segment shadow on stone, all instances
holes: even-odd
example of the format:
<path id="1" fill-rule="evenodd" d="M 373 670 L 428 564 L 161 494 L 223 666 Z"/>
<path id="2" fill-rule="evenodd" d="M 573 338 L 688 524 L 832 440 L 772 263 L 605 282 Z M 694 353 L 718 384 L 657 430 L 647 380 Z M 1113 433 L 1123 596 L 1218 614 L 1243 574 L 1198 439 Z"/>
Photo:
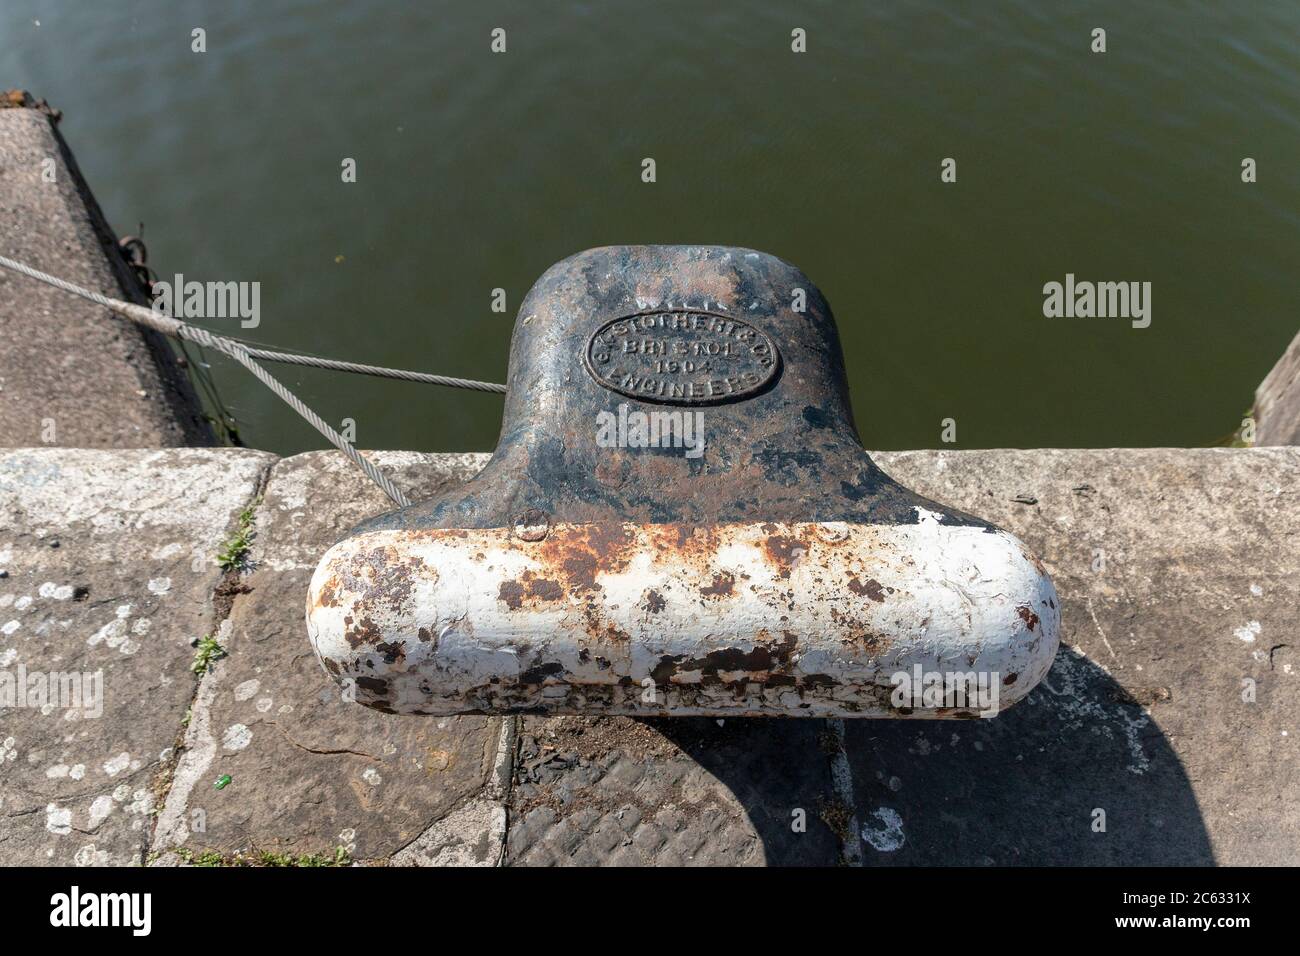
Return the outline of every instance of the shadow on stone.
<path id="1" fill-rule="evenodd" d="M 1064 645 L 1050 673 L 1028 698 L 992 721 L 847 720 L 846 750 L 852 773 L 863 865 L 1212 865 L 1214 856 L 1189 779 L 1157 723 L 1159 706 L 1169 693 L 1162 688 L 1124 689 L 1100 667 Z M 847 823 L 838 811 L 828 769 L 830 739 L 825 721 L 758 719 L 725 721 L 687 719 L 647 721 L 718 778 L 742 803 L 763 843 L 769 865 L 834 864 L 840 856 L 833 832 L 847 833 Z M 794 809 L 808 809 L 807 833 L 791 831 Z M 1097 810 L 1104 811 L 1105 832 L 1094 831 Z"/>
<path id="2" fill-rule="evenodd" d="M 762 845 L 767 865 L 817 866 L 838 864 L 841 856 L 841 839 L 848 836 L 848 812 L 837 802 L 830 783 L 829 758 L 835 744 L 825 721 L 777 718 L 728 718 L 721 723 L 711 718 L 652 718 L 641 721 L 656 730 L 712 775 L 738 799 Z"/>

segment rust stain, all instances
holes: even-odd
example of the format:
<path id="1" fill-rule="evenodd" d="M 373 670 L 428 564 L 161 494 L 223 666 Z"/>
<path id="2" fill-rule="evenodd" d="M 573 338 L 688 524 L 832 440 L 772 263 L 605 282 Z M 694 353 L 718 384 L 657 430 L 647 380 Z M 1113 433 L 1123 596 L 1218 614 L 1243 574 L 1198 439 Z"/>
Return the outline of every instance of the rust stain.
<path id="1" fill-rule="evenodd" d="M 1026 605 L 1021 605 L 1015 609 L 1019 617 L 1023 620 L 1030 631 L 1034 631 L 1037 627 L 1039 623 L 1039 617 Z"/>
<path id="2" fill-rule="evenodd" d="M 543 601 L 553 601 L 561 599 L 564 594 L 563 588 L 556 582 L 548 579 L 537 578 L 529 582 L 529 594 Z"/>
<path id="3" fill-rule="evenodd" d="M 353 595 L 353 606 L 369 606 L 386 605 L 398 616 L 409 610 L 416 581 L 436 582 L 438 578 L 437 570 L 426 566 L 417 556 L 404 557 L 397 547 L 389 545 L 354 554 L 349 561 L 341 563 L 316 597 L 315 604 L 319 607 L 338 607 L 342 600 L 340 593 Z"/>
<path id="4" fill-rule="evenodd" d="M 884 603 L 887 594 L 895 593 L 893 588 L 883 586 L 877 581 L 869 578 L 865 583 L 856 576 L 852 576 L 847 583 L 849 590 L 856 595 L 863 596 L 877 603 Z"/>
<path id="5" fill-rule="evenodd" d="M 714 573 L 712 583 L 700 588 L 700 594 L 706 597 L 722 597 L 734 594 L 735 576 L 727 572 Z"/>
<path id="6" fill-rule="evenodd" d="M 368 617 L 353 623 L 350 616 L 344 620 L 347 627 L 344 634 L 346 641 L 352 648 L 357 649 L 363 646 L 376 644 L 382 638 L 382 632 Z"/>
<path id="7" fill-rule="evenodd" d="M 564 589 L 560 584 L 550 579 L 538 576 L 530 570 L 525 570 L 518 580 L 504 581 L 499 585 L 498 598 L 512 610 L 519 610 L 527 599 L 534 599 L 528 603 L 541 603 L 557 601 L 564 597 Z"/>
<path id="8" fill-rule="evenodd" d="M 787 578 L 794 566 L 807 551 L 807 544 L 802 539 L 786 535 L 772 534 L 764 541 L 764 549 L 772 563 L 777 567 L 778 577 Z"/>
<path id="9" fill-rule="evenodd" d="M 595 577 L 602 572 L 616 573 L 626 568 L 631 555 L 634 538 L 632 532 L 621 524 L 603 524 L 586 526 L 549 535 L 539 554 L 540 562 L 547 572 L 562 580 L 571 594 L 599 589 Z"/>
<path id="10" fill-rule="evenodd" d="M 339 582 L 336 576 L 332 575 L 321 589 L 316 604 L 321 607 L 336 607 L 340 604 L 338 592 L 339 590 Z"/>
<path id="11" fill-rule="evenodd" d="M 767 631 L 760 631 L 757 642 L 749 647 L 733 646 L 712 650 L 702 657 L 689 657 L 685 655 L 663 655 L 650 674 L 656 683 L 688 687 L 696 684 L 707 687 L 728 686 L 743 693 L 749 683 L 780 685 L 807 685 L 812 676 L 800 678 L 791 672 L 797 656 L 798 638 L 793 632 L 785 631 L 779 641 L 773 641 Z"/>
<path id="12" fill-rule="evenodd" d="M 525 589 L 518 581 L 502 581 L 499 590 L 498 599 L 505 603 L 511 610 L 517 610 L 522 607 Z"/>
<path id="13" fill-rule="evenodd" d="M 392 666 L 396 665 L 400 669 L 404 668 L 406 655 L 405 645 L 399 641 L 380 643 L 375 645 L 375 650 L 383 656 L 386 664 Z"/>

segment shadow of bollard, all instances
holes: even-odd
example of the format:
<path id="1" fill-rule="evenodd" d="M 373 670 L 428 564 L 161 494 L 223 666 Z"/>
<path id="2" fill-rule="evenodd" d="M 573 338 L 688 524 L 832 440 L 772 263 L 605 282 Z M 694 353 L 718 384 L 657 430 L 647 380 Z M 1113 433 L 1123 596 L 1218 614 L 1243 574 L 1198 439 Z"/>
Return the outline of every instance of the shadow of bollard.
<path id="1" fill-rule="evenodd" d="M 722 722 L 711 718 L 652 718 L 641 721 L 663 735 L 731 791 L 744 808 L 749 822 L 761 842 L 766 865 L 814 866 L 839 864 L 850 812 L 836 798 L 831 785 L 828 748 L 836 745 L 823 719 L 729 718 Z"/>
<path id="2" fill-rule="evenodd" d="M 1024 702 L 995 719 L 939 723 L 897 721 L 850 723 L 846 742 L 864 843 L 864 865 L 948 864 L 953 865 L 1203 865 L 1215 862 L 1194 792 L 1180 762 L 1147 708 L 1158 700 L 1162 691 L 1137 692 L 1141 701 L 1083 655 L 1064 645 L 1046 679 Z"/>
<path id="3" fill-rule="evenodd" d="M 857 834 L 847 833 L 847 816 L 837 806 L 828 768 L 828 749 L 835 745 L 825 722 L 775 719 L 727 720 L 722 728 L 709 719 L 646 721 L 711 773 L 739 799 L 762 841 L 768 865 L 833 865 L 841 860 L 838 836 L 859 840 L 862 865 L 1205 865 L 1215 861 L 1195 795 L 1180 762 L 1148 709 L 1161 698 L 1159 689 L 1129 693 L 1101 668 L 1064 646 L 1046 680 L 1024 701 L 993 720 L 846 720 L 845 749 L 852 775 Z M 800 806 L 809 809 L 806 833 L 792 831 L 791 812 Z"/>

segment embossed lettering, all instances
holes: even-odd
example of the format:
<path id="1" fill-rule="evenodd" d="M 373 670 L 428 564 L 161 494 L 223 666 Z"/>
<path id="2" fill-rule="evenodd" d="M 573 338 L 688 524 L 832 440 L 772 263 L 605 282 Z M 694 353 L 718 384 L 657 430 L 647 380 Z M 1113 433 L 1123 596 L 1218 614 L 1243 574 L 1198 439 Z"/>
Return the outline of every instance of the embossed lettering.
<path id="1" fill-rule="evenodd" d="M 643 313 L 611 320 L 597 329 L 588 342 L 585 356 L 587 369 L 600 384 L 628 396 L 649 401 L 677 404 L 710 404 L 744 399 L 762 390 L 779 370 L 779 351 L 771 338 L 745 321 L 718 314 L 688 310 Z"/>

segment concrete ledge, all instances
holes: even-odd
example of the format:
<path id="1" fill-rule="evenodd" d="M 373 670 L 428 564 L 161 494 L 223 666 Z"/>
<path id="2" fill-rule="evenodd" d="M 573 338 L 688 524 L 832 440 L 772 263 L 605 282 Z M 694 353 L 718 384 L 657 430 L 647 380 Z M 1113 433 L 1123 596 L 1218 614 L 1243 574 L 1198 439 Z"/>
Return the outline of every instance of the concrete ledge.
<path id="1" fill-rule="evenodd" d="M 359 519 L 387 509 L 381 495 L 335 452 L 281 459 L 237 450 L 0 453 L 0 670 L 105 669 L 105 717 L 70 720 L 62 709 L 0 709 L 0 863 L 139 862 L 148 846 L 158 863 L 267 851 L 408 864 L 716 863 L 909 864 L 1294 863 L 1300 856 L 1300 817 L 1289 798 L 1296 776 L 1296 594 L 1300 592 L 1300 448 L 1271 449 L 907 452 L 876 454 L 880 466 L 917 491 L 996 522 L 1024 539 L 1048 564 L 1062 599 L 1064 647 L 1043 685 L 999 719 L 934 725 L 903 721 L 389 718 L 346 702 L 313 660 L 302 623 L 306 583 L 318 557 Z M 380 462 L 416 498 L 472 475 L 487 456 L 381 453 Z M 211 558 L 258 496 L 248 566 L 224 576 Z M 214 632 L 226 652 L 199 681 L 190 675 L 191 638 Z"/>
<path id="2" fill-rule="evenodd" d="M 1258 423 L 1256 444 L 1261 446 L 1290 445 L 1300 444 L 1300 333 L 1298 333 L 1282 356 L 1257 389 L 1254 415 Z"/>
<path id="3" fill-rule="evenodd" d="M 46 445 L 64 447 L 147 447 L 212 444 L 212 438 L 192 388 L 165 339 L 112 315 L 108 310 L 6 270 L 0 272 L 0 446 Z M 117 251 L 117 242 L 50 116 L 36 108 L 0 108 L 0 249 L 6 255 L 105 294 L 138 302 L 147 301 Z"/>

